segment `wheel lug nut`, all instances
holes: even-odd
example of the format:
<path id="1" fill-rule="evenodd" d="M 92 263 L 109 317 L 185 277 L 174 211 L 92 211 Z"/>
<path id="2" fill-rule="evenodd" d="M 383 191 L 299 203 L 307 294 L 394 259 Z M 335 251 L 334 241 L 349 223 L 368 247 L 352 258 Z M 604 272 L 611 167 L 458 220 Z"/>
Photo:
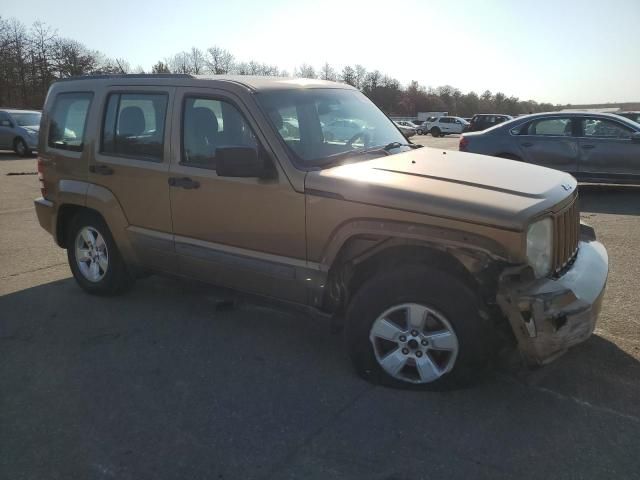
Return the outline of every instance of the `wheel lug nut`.
<path id="1" fill-rule="evenodd" d="M 424 338 L 421 342 L 421 343 L 423 346 L 427 346 L 428 345 L 428 341 L 425 339 Z"/>
<path id="2" fill-rule="evenodd" d="M 409 354 L 409 349 L 407 348 L 403 348 L 402 351 L 402 353 L 406 355 Z"/>
<path id="3" fill-rule="evenodd" d="M 411 333 L 412 336 L 418 336 L 418 331 L 416 330 L 412 330 Z"/>
<path id="4" fill-rule="evenodd" d="M 402 335 L 399 338 L 399 339 L 401 342 L 405 342 L 406 340 L 406 336 Z"/>
<path id="5" fill-rule="evenodd" d="M 421 357 L 423 355 L 422 351 L 419 351 L 419 350 L 415 352 L 416 357 Z"/>

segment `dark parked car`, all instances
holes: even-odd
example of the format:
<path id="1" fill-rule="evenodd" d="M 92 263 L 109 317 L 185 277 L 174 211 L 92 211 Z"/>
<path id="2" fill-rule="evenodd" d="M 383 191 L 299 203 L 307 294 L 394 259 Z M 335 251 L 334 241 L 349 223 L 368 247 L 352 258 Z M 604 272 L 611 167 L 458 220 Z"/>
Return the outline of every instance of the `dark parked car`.
<path id="1" fill-rule="evenodd" d="M 469 122 L 469 125 L 465 131 L 473 132 L 476 131 L 482 131 L 499 124 L 510 120 L 514 117 L 508 115 L 496 114 L 478 114 L 473 116 Z"/>
<path id="2" fill-rule="evenodd" d="M 640 123 L 640 111 L 629 111 L 625 112 L 618 112 L 615 114 L 629 119 L 637 123 Z"/>
<path id="3" fill-rule="evenodd" d="M 640 183 L 640 125 L 626 118 L 611 114 L 579 112 L 555 112 L 520 117 L 482 132 L 473 132 L 464 134 L 460 141 L 459 150 L 495 156 L 531 163 L 571 173 L 579 180 L 584 181 L 618 183 Z"/>

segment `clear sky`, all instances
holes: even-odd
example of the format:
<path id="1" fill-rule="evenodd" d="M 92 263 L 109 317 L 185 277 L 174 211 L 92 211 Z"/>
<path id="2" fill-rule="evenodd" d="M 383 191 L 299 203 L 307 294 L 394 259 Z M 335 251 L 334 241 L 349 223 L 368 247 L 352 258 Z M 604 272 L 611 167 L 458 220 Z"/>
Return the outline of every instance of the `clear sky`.
<path id="1" fill-rule="evenodd" d="M 521 98 L 556 103 L 582 103 L 640 101 L 640 0 L 403 0 L 399 1 L 299 0 L 153 0 L 114 0 L 98 2 L 94 0 L 31 0 L 27 2 L 1 0 L 0 15 L 6 18 L 14 17 L 29 25 L 36 20 L 44 21 L 58 30 L 60 35 L 76 39 L 110 56 L 126 58 L 133 67 L 141 65 L 146 71 L 157 61 L 195 45 L 203 49 L 215 45 L 228 49 L 241 61 L 254 60 L 279 66 L 291 72 L 302 63 L 310 63 L 317 68 L 326 61 L 338 69 L 347 64 L 360 63 L 369 70 L 377 69 L 398 79 L 404 84 L 415 79 L 425 86 L 452 85 L 464 91 L 501 91 Z"/>

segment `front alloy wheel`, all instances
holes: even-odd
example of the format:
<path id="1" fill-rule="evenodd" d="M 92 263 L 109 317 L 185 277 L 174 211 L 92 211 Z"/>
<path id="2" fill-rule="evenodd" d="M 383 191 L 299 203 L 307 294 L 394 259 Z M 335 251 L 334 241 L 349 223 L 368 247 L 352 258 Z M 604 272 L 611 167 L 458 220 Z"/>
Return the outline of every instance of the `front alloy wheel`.
<path id="1" fill-rule="evenodd" d="M 458 354 L 458 339 L 452 326 L 442 314 L 427 306 L 415 303 L 406 303 L 394 306 L 385 311 L 373 322 L 369 337 L 377 362 L 386 373 L 397 380 L 418 384 L 431 383 L 452 370 Z"/>
<path id="2" fill-rule="evenodd" d="M 360 287 L 350 301 L 345 314 L 345 338 L 350 357 L 358 374 L 370 382 L 392 387 L 426 390 L 441 390 L 470 385 L 479 380 L 487 363 L 489 350 L 493 344 L 493 325 L 488 315 L 482 312 L 483 306 L 482 300 L 466 281 L 451 272 L 416 264 L 407 266 L 397 265 L 392 269 L 374 274 Z"/>

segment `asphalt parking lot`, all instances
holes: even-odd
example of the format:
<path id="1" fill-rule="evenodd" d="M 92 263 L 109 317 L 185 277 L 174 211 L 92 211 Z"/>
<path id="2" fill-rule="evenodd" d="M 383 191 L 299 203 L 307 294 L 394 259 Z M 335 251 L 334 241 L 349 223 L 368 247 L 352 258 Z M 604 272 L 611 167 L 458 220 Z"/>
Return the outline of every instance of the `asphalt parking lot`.
<path id="1" fill-rule="evenodd" d="M 393 480 L 439 478 L 638 478 L 640 467 L 640 316 L 640 188 L 580 186 L 582 217 L 595 226 L 610 255 L 610 280 L 596 335 L 549 366 L 537 370 L 512 372 L 497 369 L 475 388 L 443 393 L 416 393 L 374 387 L 354 376 L 339 337 L 323 322 L 245 302 L 233 308 L 220 308 L 226 294 L 210 286 L 158 277 L 142 279 L 131 293 L 119 298 L 96 298 L 83 293 L 72 280 L 64 253 L 38 225 L 31 202 L 39 194 L 34 159 L 23 160 L 0 151 L 0 478 L 12 479 L 320 479 L 356 478 Z M 457 136 L 435 139 L 429 136 L 413 140 L 439 148 L 457 148 Z"/>

